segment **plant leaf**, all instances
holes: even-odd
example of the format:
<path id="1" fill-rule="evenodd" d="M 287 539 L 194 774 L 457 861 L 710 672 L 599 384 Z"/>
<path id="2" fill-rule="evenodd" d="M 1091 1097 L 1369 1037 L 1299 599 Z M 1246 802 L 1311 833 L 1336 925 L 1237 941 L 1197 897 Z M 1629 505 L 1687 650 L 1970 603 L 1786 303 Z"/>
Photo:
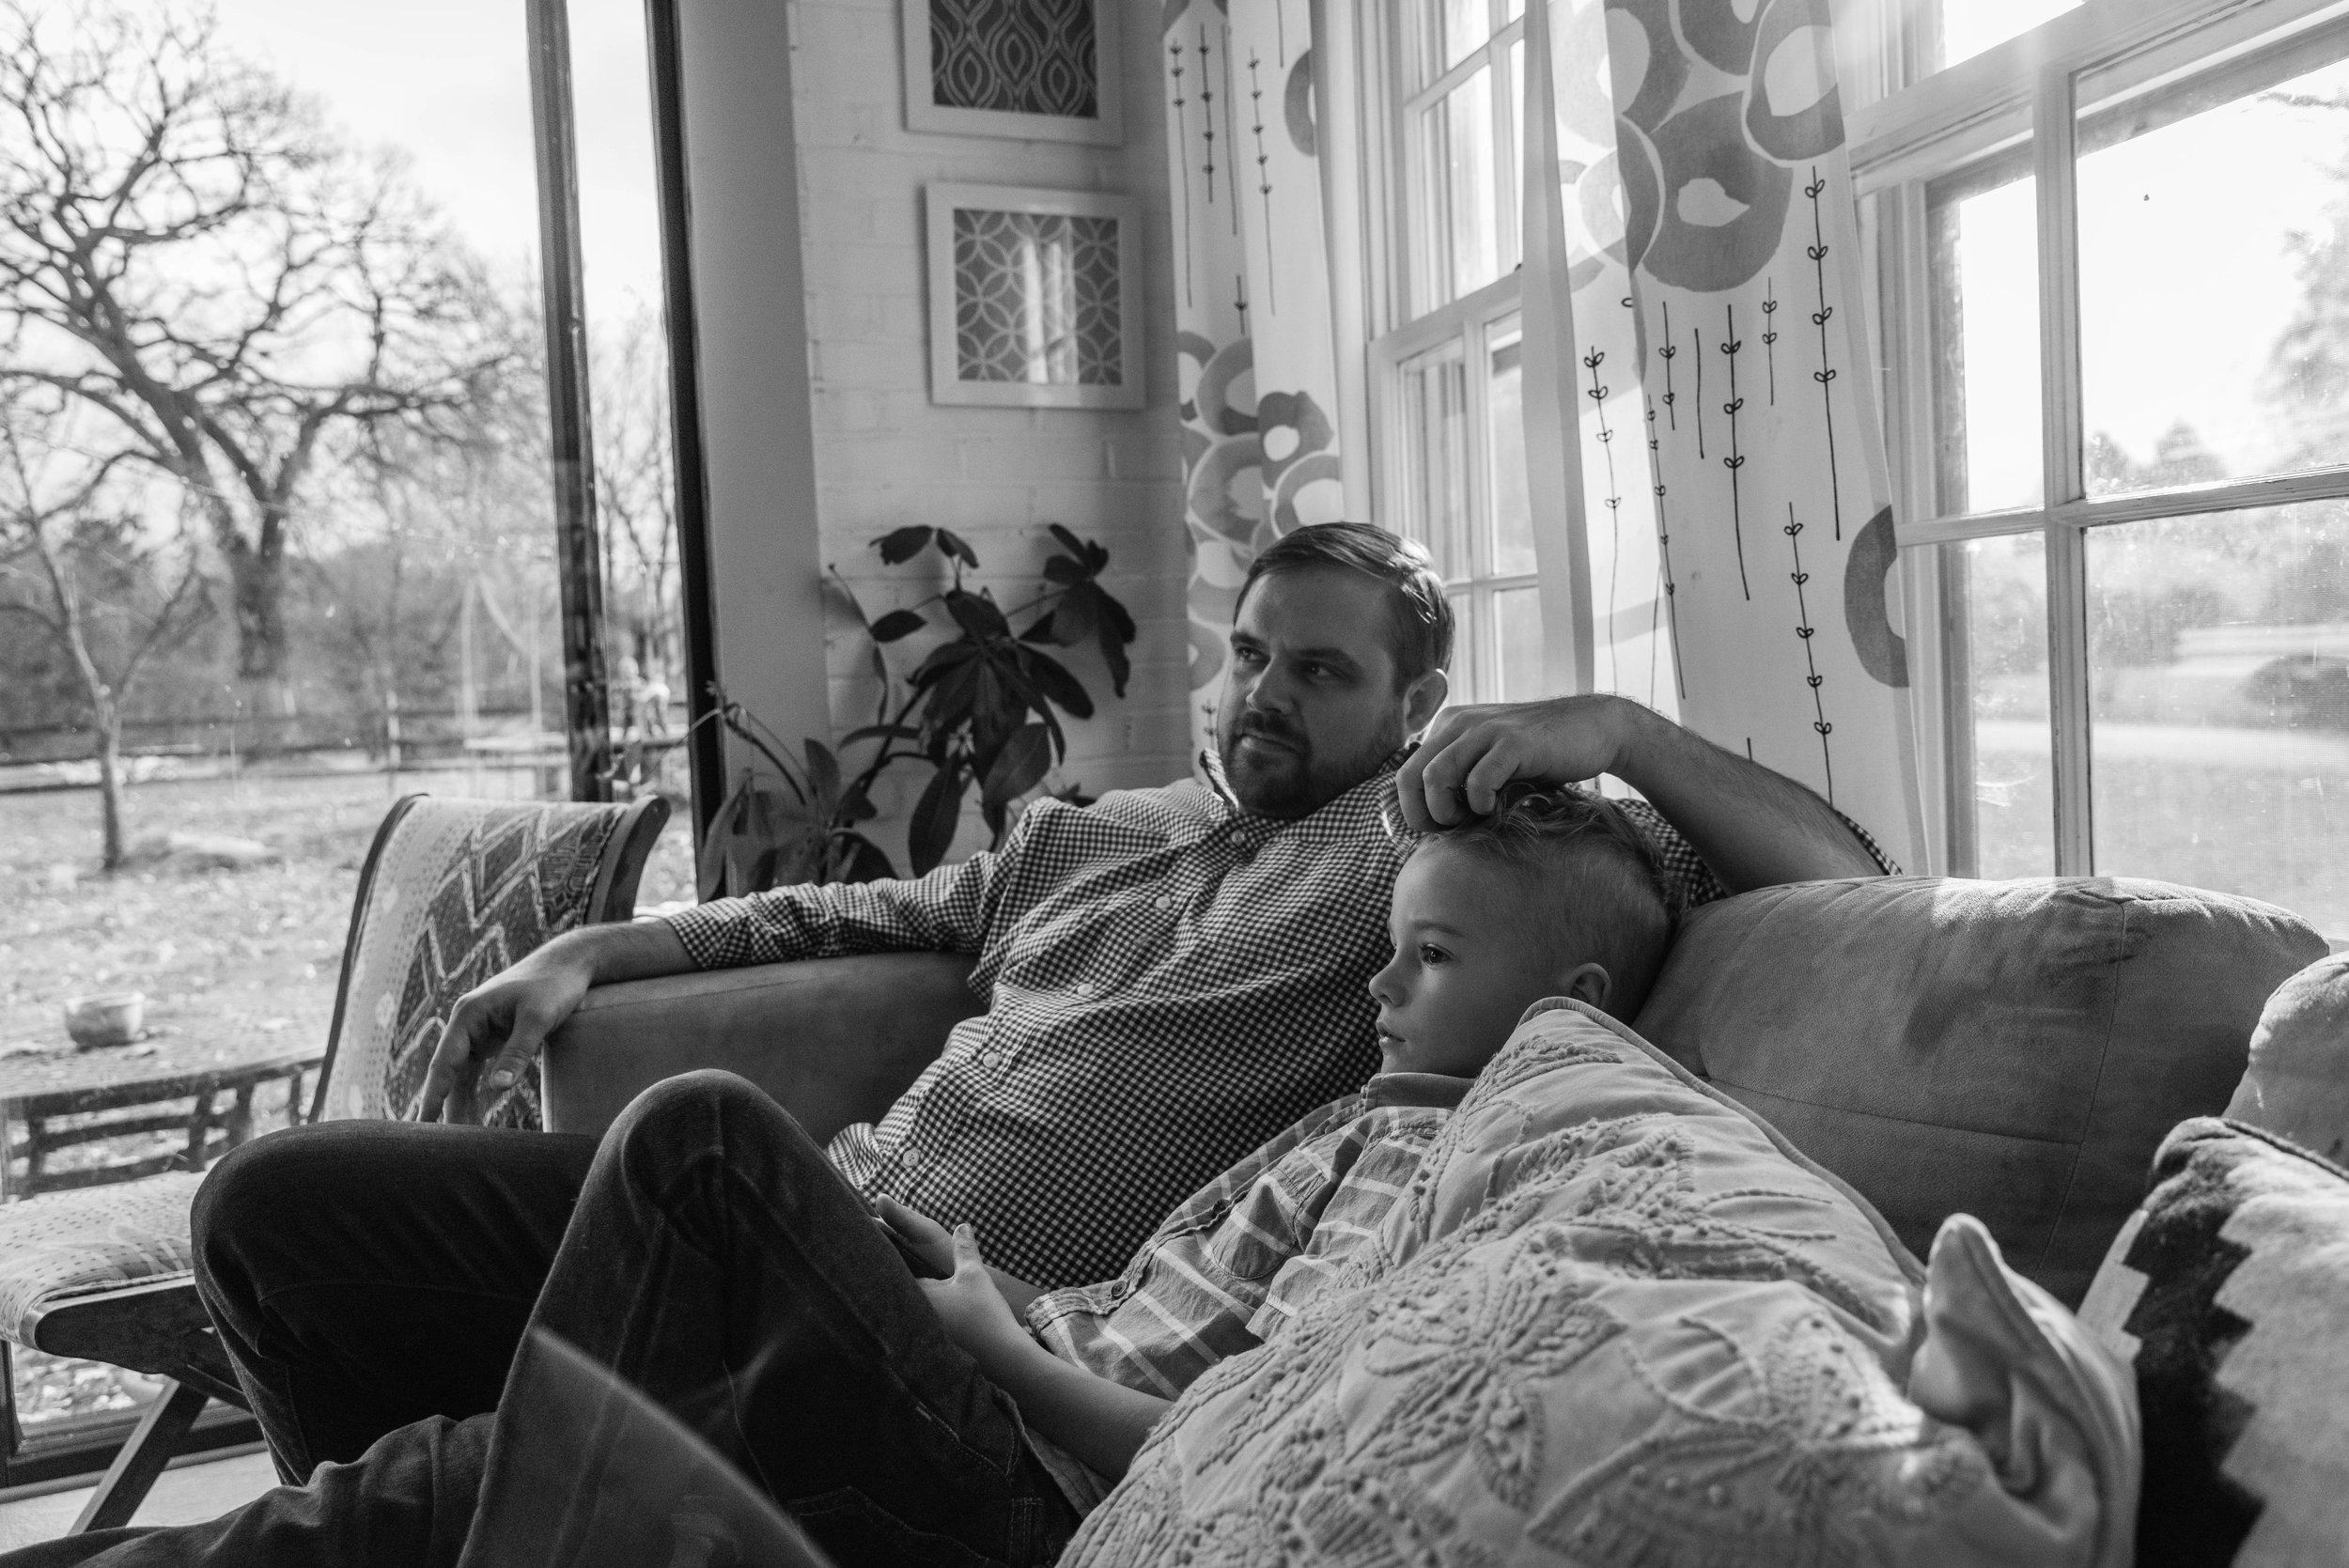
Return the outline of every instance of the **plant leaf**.
<path id="1" fill-rule="evenodd" d="M 1076 646 L 1093 639 L 1097 629 L 1100 590 L 1088 579 L 1072 585 L 1064 596 L 1054 613 L 1054 641 L 1063 646 Z"/>
<path id="2" fill-rule="evenodd" d="M 907 609 L 899 609 L 887 613 L 871 626 L 870 634 L 877 643 L 892 643 L 925 629 L 927 625 L 926 619 L 917 612 Z"/>
<path id="3" fill-rule="evenodd" d="M 1052 752 L 1050 734 L 1042 723 L 1030 723 L 1023 726 L 1010 737 L 989 769 L 982 786 L 983 800 L 1000 806 L 1024 795 L 1040 782 L 1050 765 Z"/>
<path id="4" fill-rule="evenodd" d="M 1048 580 L 1067 586 L 1082 582 L 1088 574 L 1078 561 L 1068 556 L 1055 554 L 1044 562 L 1043 572 Z"/>
<path id="5" fill-rule="evenodd" d="M 804 744 L 814 815 L 820 819 L 829 818 L 836 803 L 841 784 L 841 770 L 836 757 L 831 750 L 814 738 L 807 738 Z"/>
<path id="6" fill-rule="evenodd" d="M 894 530 L 874 542 L 883 563 L 887 565 L 897 565 L 910 559 L 931 542 L 937 531 L 926 525 L 912 525 Z"/>
<path id="7" fill-rule="evenodd" d="M 752 774 L 746 768 L 734 789 L 730 791 L 713 814 L 697 859 L 697 897 L 705 902 L 725 895 L 730 844 L 741 814 L 746 794 L 752 784 Z"/>
<path id="8" fill-rule="evenodd" d="M 838 882 L 865 882 L 881 879 L 893 879 L 898 875 L 886 854 L 878 845 L 861 833 L 843 831 L 833 835 L 830 852 L 832 880 Z"/>
<path id="9" fill-rule="evenodd" d="M 1088 719 L 1096 708 L 1089 693 L 1067 669 L 1040 650 L 1023 649 L 1027 673 L 1042 694 L 1076 719 Z"/>
<path id="10" fill-rule="evenodd" d="M 1065 526 L 1057 522 L 1051 522 L 1047 525 L 1049 533 L 1071 556 L 1081 561 L 1084 558 L 1086 548 L 1084 542 Z"/>
<path id="11" fill-rule="evenodd" d="M 1054 641 L 1055 612 L 1045 612 L 1031 626 L 1019 634 L 1019 640 L 1028 643 L 1047 643 Z"/>
<path id="12" fill-rule="evenodd" d="M 844 748 L 875 738 L 893 738 L 919 741 L 920 732 L 913 727 L 896 723 L 878 723 L 861 727 L 843 737 L 840 744 Z"/>
<path id="13" fill-rule="evenodd" d="M 913 874 L 919 877 L 941 862 L 955 837 L 965 785 L 960 768 L 951 764 L 937 770 L 915 805 L 909 826 L 909 851 Z"/>
<path id="14" fill-rule="evenodd" d="M 1009 635 L 1008 624 L 999 608 L 987 596 L 951 589 L 943 597 L 947 609 L 958 625 L 972 637 L 983 642 L 991 638 L 1003 638 Z"/>
<path id="15" fill-rule="evenodd" d="M 952 558 L 959 558 L 965 566 L 972 569 L 979 568 L 979 560 L 972 547 L 957 535 L 940 527 L 936 532 L 936 544 L 941 554 Z"/>

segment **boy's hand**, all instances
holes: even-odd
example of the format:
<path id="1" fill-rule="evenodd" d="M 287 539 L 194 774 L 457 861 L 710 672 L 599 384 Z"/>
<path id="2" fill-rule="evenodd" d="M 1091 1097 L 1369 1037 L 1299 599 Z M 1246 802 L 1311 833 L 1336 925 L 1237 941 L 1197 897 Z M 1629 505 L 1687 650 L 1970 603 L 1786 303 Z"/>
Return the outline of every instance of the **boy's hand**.
<path id="1" fill-rule="evenodd" d="M 918 1257 L 933 1276 L 941 1281 L 954 1273 L 957 1264 L 954 1235 L 937 1221 L 893 1198 L 883 1196 L 875 1201 L 876 1223 L 894 1234 L 902 1249 Z"/>
<path id="2" fill-rule="evenodd" d="M 946 1279 L 916 1281 L 956 1343 L 989 1372 L 1012 1357 L 1035 1348 L 1002 1295 L 984 1262 L 972 1228 L 967 1222 L 957 1226 L 951 1236 L 952 1274 Z"/>

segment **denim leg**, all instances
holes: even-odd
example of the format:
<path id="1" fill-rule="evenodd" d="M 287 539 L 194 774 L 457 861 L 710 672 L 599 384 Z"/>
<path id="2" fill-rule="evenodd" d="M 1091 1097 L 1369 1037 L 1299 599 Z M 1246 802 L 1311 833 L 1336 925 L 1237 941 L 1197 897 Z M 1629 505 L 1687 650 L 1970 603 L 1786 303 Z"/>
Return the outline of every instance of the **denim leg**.
<path id="1" fill-rule="evenodd" d="M 282 1479 L 298 1483 L 321 1461 L 351 1462 L 389 1431 L 435 1415 L 459 1419 L 492 1410 L 597 1145 L 590 1138 L 505 1129 L 349 1120 L 277 1131 L 225 1155 L 199 1189 L 193 1217 L 196 1284 L 272 1448 Z"/>
<path id="2" fill-rule="evenodd" d="M 450 1568 L 457 1560 L 471 1524 L 490 1436 L 490 1418 L 483 1414 L 459 1422 L 438 1418 L 411 1424 L 387 1435 L 352 1464 L 321 1464 L 306 1486 L 281 1486 L 213 1521 L 183 1527 L 125 1527 L 53 1541 L 0 1555 L 0 1568 Z"/>
<path id="3" fill-rule="evenodd" d="M 642 1094 L 612 1126 L 594 1163 L 532 1320 L 646 1391 L 764 1485 L 845 1568 L 885 1562 L 1049 1564 L 1075 1526 L 1074 1513 L 1026 1448 L 1015 1405 L 950 1339 L 894 1249 L 878 1234 L 863 1203 L 788 1113 L 742 1079 L 708 1070 L 670 1079 Z M 501 1414 L 486 1486 L 494 1493 L 507 1418 Z"/>

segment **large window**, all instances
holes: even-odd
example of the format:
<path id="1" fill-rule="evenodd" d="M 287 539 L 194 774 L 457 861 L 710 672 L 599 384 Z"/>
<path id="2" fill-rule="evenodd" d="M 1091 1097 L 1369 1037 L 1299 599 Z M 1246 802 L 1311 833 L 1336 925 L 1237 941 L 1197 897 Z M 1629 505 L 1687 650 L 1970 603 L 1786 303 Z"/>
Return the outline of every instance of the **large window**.
<path id="1" fill-rule="evenodd" d="M 0 235 L 0 1201 L 203 1166 L 230 1141 L 297 1120 L 316 1086 L 360 863 L 390 801 L 412 791 L 526 799 L 569 795 L 526 8 L 426 0 L 388 10 L 275 0 L 36 0 L 0 10 L 0 197 L 23 221 Z M 603 593 L 620 790 L 683 789 L 677 580 L 642 8 L 618 0 L 572 0 Z M 156 1384 L 121 1369 L 15 1351 L 0 1412 L 0 1483 L 88 1459 L 88 1440 L 120 1431 Z M 114 995 L 120 1039 L 81 1049 L 66 1030 L 69 1002 Z M 673 829 L 643 887 L 646 900 L 691 897 L 690 852 Z"/>
<path id="2" fill-rule="evenodd" d="M 1522 425 L 1523 354 L 1518 317 L 1519 204 L 1524 62 L 1522 0 L 1414 0 L 1383 12 L 1390 28 L 1377 40 L 1390 67 L 1373 92 L 1392 136 L 1384 163 L 1394 174 L 1386 194 L 1385 331 L 1373 345 L 1373 399 L 1380 517 L 1430 548 L 1448 584 L 1460 629 L 1454 685 L 1455 701 L 1490 702 L 1543 695 L 1543 633 Z"/>
<path id="3" fill-rule="evenodd" d="M 2349 26 L 2301 0 L 2157 8 L 2102 0 L 1947 3 L 1940 15 L 1908 13 L 1890 33 L 1892 92 L 1855 116 L 1855 165 L 1881 242 L 1881 309 L 1914 626 L 1935 628 L 1926 691 L 1951 869 L 1985 875 L 2112 873 L 2163 877 L 2273 899 L 2349 936 Z"/>

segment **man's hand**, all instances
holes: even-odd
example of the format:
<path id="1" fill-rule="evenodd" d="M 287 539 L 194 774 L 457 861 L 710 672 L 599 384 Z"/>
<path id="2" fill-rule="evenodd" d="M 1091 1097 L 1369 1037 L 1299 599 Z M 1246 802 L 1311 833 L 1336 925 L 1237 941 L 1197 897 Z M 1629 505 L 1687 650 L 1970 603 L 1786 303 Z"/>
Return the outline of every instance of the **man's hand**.
<path id="1" fill-rule="evenodd" d="M 562 934 L 461 998 L 443 1030 L 430 1063 L 418 1108 L 418 1120 L 477 1121 L 476 1091 L 492 1096 L 512 1084 L 540 1051 L 548 1035 L 569 1017 L 592 986 L 684 972 L 695 967 L 674 928 L 663 920 L 590 925 Z"/>
<path id="2" fill-rule="evenodd" d="M 916 1281 L 955 1343 L 992 1375 L 1036 1349 L 1002 1294 L 984 1261 L 972 1229 L 968 1222 L 957 1225 L 949 1238 L 951 1273 L 945 1278 Z M 936 1231 L 935 1222 L 923 1221 Z"/>
<path id="3" fill-rule="evenodd" d="M 515 1080 L 541 1048 L 548 1034 L 571 1015 L 598 977 L 590 961 L 552 942 L 460 998 L 443 1029 L 428 1072 L 418 1112 L 420 1121 L 441 1120 L 445 1108 L 450 1121 L 474 1121 L 477 1098 L 502 1092 Z"/>
<path id="4" fill-rule="evenodd" d="M 1422 833 L 1491 813 L 1504 785 L 1517 779 L 1553 784 L 1580 783 L 1602 773 L 1619 773 L 1638 712 L 1617 697 L 1592 693 L 1535 703 L 1453 708 L 1440 715 L 1399 772 L 1397 800 L 1408 829 Z"/>

